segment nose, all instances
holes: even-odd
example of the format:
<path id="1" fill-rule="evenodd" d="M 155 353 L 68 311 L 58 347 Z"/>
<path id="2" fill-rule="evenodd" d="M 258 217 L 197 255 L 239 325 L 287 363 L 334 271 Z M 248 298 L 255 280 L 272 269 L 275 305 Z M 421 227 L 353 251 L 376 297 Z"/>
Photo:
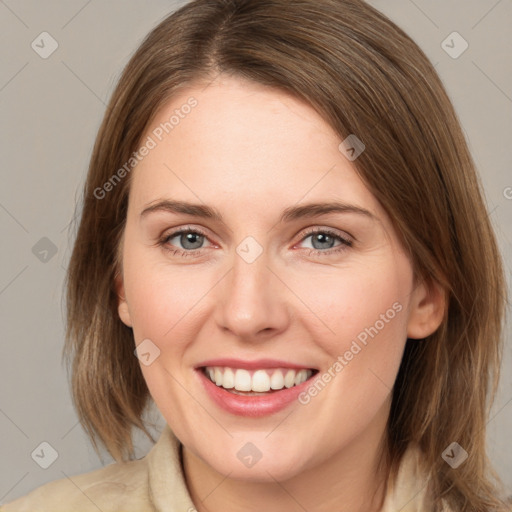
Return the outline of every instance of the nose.
<path id="1" fill-rule="evenodd" d="M 284 283 L 284 279 L 269 267 L 269 262 L 265 252 L 250 264 L 235 252 L 232 269 L 222 281 L 217 291 L 216 317 L 217 325 L 223 330 L 242 340 L 255 342 L 266 339 L 286 330 L 290 320 L 290 306 L 288 299 L 290 294 Z"/>

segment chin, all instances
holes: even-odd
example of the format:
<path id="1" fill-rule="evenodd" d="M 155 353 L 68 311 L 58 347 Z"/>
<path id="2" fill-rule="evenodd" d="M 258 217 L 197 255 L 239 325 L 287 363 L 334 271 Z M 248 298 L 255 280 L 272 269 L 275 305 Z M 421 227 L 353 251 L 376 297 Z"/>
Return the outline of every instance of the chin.
<path id="1" fill-rule="evenodd" d="M 203 461 L 216 471 L 233 479 L 244 481 L 267 483 L 286 480 L 294 477 L 306 469 L 306 464 L 303 458 L 305 454 L 301 452 L 301 447 L 288 446 L 285 451 L 283 444 L 278 442 L 266 443 L 256 441 L 252 443 L 245 440 L 233 443 L 226 447 L 220 447 L 217 453 L 208 452 L 207 457 L 202 457 Z M 229 458 L 226 453 L 233 453 Z"/>

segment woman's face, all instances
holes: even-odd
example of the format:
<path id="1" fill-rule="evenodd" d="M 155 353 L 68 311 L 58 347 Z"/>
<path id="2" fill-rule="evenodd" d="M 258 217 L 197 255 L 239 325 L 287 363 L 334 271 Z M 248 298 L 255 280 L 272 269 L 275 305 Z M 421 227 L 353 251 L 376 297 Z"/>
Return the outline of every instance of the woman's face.
<path id="1" fill-rule="evenodd" d="M 335 454 L 375 450 L 383 434 L 389 412 L 391 393 L 407 337 L 421 338 L 436 330 L 440 320 L 422 283 L 414 287 L 412 268 L 384 211 L 356 173 L 352 163 L 339 148 L 341 140 L 311 107 L 279 91 L 223 75 L 213 83 L 182 92 L 160 111 L 142 140 L 148 149 L 133 171 L 123 249 L 123 280 L 118 282 L 120 318 L 132 328 L 143 374 L 156 405 L 189 453 L 215 470 L 236 478 L 260 480 L 285 479 L 329 461 Z"/>

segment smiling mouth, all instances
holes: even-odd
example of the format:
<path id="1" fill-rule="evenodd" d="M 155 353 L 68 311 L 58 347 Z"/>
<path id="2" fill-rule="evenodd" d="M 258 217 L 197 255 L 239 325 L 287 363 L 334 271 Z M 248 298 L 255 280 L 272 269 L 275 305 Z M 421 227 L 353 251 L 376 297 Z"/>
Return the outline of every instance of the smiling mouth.
<path id="1" fill-rule="evenodd" d="M 214 366 L 207 366 L 200 368 L 204 375 L 212 382 L 218 386 L 234 394 L 249 396 L 259 396 L 291 388 L 299 385 L 313 377 L 319 371 L 315 369 L 302 369 L 280 368 L 249 370 L 237 368 Z"/>

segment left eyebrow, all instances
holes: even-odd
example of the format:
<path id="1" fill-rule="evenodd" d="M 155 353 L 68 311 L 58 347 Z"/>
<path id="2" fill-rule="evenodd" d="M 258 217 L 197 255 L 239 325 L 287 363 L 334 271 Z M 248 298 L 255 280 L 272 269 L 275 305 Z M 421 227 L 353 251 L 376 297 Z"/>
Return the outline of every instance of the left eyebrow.
<path id="1" fill-rule="evenodd" d="M 363 215 L 373 220 L 378 220 L 376 216 L 368 210 L 356 205 L 336 201 L 325 203 L 311 203 L 303 205 L 289 207 L 284 210 L 282 214 L 279 222 L 288 222 L 302 218 L 310 218 L 332 213 L 354 213 Z M 219 211 L 214 208 L 207 205 L 190 203 L 188 202 L 165 199 L 150 205 L 143 210 L 140 215 L 141 218 L 153 212 L 164 211 L 172 213 L 180 213 L 203 218 L 207 218 L 222 222 L 224 221 Z"/>
<path id="2" fill-rule="evenodd" d="M 355 213 L 363 215 L 373 220 L 378 220 L 376 216 L 368 210 L 358 206 L 341 202 L 335 201 L 334 202 L 322 203 L 310 203 L 305 205 L 286 208 L 281 217 L 280 222 L 285 222 L 307 217 L 315 217 L 330 213 Z"/>

